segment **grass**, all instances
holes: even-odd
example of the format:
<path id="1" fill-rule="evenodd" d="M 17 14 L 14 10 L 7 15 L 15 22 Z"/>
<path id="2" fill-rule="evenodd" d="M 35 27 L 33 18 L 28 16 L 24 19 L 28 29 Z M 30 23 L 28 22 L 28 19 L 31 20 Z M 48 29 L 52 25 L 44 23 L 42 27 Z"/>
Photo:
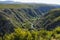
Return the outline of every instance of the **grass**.
<path id="1" fill-rule="evenodd" d="M 28 8 L 33 7 L 25 4 L 0 4 L 0 9 L 5 8 Z"/>

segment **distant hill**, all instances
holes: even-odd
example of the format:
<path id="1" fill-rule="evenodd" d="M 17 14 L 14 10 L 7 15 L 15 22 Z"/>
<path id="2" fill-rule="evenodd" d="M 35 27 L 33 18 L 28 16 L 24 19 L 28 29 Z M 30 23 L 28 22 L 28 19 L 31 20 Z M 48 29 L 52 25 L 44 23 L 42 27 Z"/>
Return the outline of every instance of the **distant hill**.
<path id="1" fill-rule="evenodd" d="M 16 2 L 10 1 L 0 1 L 0 4 L 20 4 L 20 2 Z"/>

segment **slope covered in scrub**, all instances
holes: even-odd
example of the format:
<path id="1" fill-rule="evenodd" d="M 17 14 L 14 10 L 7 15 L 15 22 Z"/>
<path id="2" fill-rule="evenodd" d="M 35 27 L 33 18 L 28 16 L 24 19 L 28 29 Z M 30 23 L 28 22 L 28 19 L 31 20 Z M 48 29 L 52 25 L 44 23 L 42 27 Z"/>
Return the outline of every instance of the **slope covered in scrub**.
<path id="1" fill-rule="evenodd" d="M 59 31 L 60 25 L 60 9 L 56 9 L 60 7 L 59 6 L 45 5 L 42 4 L 38 5 L 40 4 L 36 5 L 37 4 L 32 5 L 28 4 L 30 5 L 26 4 L 28 5 L 24 4 L 23 6 L 23 4 L 17 5 L 16 4 L 12 5 L 13 4 L 9 5 L 11 4 L 7 5 L 3 5 L 3 3 L 0 7 L 0 36 L 2 36 L 2 40 L 3 39 L 7 40 L 5 39 L 9 40 L 13 39 L 11 40 L 18 40 L 16 39 L 21 40 L 43 40 L 43 39 L 47 40 L 51 40 L 52 39 L 52 40 L 57 38 L 58 40 L 60 36 L 56 36 L 59 34 L 60 34 L 60 29 Z M 51 38 L 52 36 L 53 38 L 53 39 Z M 50 34 L 51 32 L 51 36 Z"/>

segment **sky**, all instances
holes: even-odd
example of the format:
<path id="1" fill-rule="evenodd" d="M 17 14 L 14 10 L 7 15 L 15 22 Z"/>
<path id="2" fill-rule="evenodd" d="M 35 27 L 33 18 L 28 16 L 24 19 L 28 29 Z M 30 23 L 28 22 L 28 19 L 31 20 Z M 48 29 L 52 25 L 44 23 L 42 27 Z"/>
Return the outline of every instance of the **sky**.
<path id="1" fill-rule="evenodd" d="M 1 1 L 10 1 L 19 2 L 30 3 L 42 3 L 53 4 L 60 4 L 60 0 L 0 0 Z"/>

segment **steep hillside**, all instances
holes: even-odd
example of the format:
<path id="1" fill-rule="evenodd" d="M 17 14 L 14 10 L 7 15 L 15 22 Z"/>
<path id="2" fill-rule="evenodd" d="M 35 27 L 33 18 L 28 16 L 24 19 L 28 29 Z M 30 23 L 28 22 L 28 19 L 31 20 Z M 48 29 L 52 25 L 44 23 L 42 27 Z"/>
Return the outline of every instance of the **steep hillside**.
<path id="1" fill-rule="evenodd" d="M 15 26 L 18 26 L 24 28 L 33 29 L 37 29 L 44 28 L 42 29 L 46 28 L 44 29 L 49 29 L 49 30 L 56 27 L 56 26 L 60 26 L 60 21 L 59 23 L 60 19 L 60 11 L 59 13 L 60 10 L 56 9 L 57 10 L 52 10 L 43 15 L 42 14 L 39 10 L 38 12 L 34 10 L 38 10 L 38 9 L 24 8 L 13 9 L 7 8 L 9 9 L 2 9 L 0 10 L 0 14 L 4 14 L 2 15 L 6 16 L 7 19 L 11 21 L 10 22 Z"/>
<path id="2" fill-rule="evenodd" d="M 7 22 L 6 23 L 4 22 L 4 24 L 1 25 L 4 25 L 3 28 L 4 26 L 7 26 L 8 29 L 8 26 L 10 27 L 11 26 L 11 29 L 8 30 L 11 30 L 12 28 L 14 28 L 14 27 L 20 27 L 21 28 L 32 30 L 34 29 L 40 30 L 40 29 L 47 29 L 47 30 L 51 30 L 54 29 L 56 26 L 60 26 L 60 12 L 59 13 L 60 9 L 59 10 L 57 8 L 59 8 L 59 6 L 53 5 L 53 6 L 52 5 L 45 5 L 43 4 L 43 5 L 42 4 L 38 4 L 38 5 L 36 4 L 33 5 L 33 4 L 31 5 L 31 4 L 28 5 L 28 4 L 24 4 L 22 5 L 22 4 L 19 5 L 19 4 L 18 5 L 15 4 L 13 5 L 13 4 L 10 4 L 10 5 L 5 5 L 3 4 L 0 6 L 0 16 L 2 14 L 2 16 L 4 20 L 4 16 Z M 52 10 L 52 9 L 56 9 L 56 10 Z M 9 20 L 8 22 L 7 20 Z M 7 24 L 5 25 L 5 24 Z M 7 26 L 7 25 L 9 25 Z M 9 31 L 10 32 L 10 31 Z"/>
<path id="3" fill-rule="evenodd" d="M 2 9 L 0 10 L 0 14 L 2 14 L 6 16 L 8 20 L 10 20 L 13 25 L 16 26 L 20 26 L 18 27 L 23 26 L 24 28 L 24 24 L 25 26 L 27 21 L 28 25 L 31 25 L 32 23 L 32 21 L 34 21 L 41 18 L 39 17 L 43 15 L 42 14 L 39 10 L 38 12 L 34 10 L 38 10 L 38 9 L 26 8 L 22 8 L 14 9 L 8 8 L 6 9 Z"/>
<path id="4" fill-rule="evenodd" d="M 55 9 L 53 10 L 52 10 L 45 15 L 45 19 L 46 17 L 44 25 L 48 30 L 55 28 L 57 27 L 55 26 L 60 26 L 60 9 Z"/>
<path id="5" fill-rule="evenodd" d="M 47 30 L 52 30 L 58 26 L 60 26 L 60 9 L 55 9 L 53 10 L 52 10 L 47 13 L 39 19 L 34 22 L 36 28 L 37 27 L 38 29 L 42 29 L 40 28 Z"/>
<path id="6" fill-rule="evenodd" d="M 0 12 L 0 36 L 4 36 L 7 32 L 8 33 L 14 32 L 14 28 L 15 28 L 10 21 L 11 20 L 6 19 L 8 18 Z"/>
<path id="7" fill-rule="evenodd" d="M 22 4 L 24 5 L 20 4 L 21 5 L 17 4 L 19 5 L 16 4 L 12 5 L 14 4 L 4 5 L 6 4 L 1 4 L 0 7 L 0 39 L 3 40 L 49 40 L 53 39 L 51 40 L 56 39 L 56 40 L 59 39 L 60 40 L 60 6 L 52 5 L 54 6 L 50 5 L 48 5 L 42 4 L 44 5 L 41 4 L 37 4 L 39 5 L 35 4 L 30 5 L 32 4 Z"/>

